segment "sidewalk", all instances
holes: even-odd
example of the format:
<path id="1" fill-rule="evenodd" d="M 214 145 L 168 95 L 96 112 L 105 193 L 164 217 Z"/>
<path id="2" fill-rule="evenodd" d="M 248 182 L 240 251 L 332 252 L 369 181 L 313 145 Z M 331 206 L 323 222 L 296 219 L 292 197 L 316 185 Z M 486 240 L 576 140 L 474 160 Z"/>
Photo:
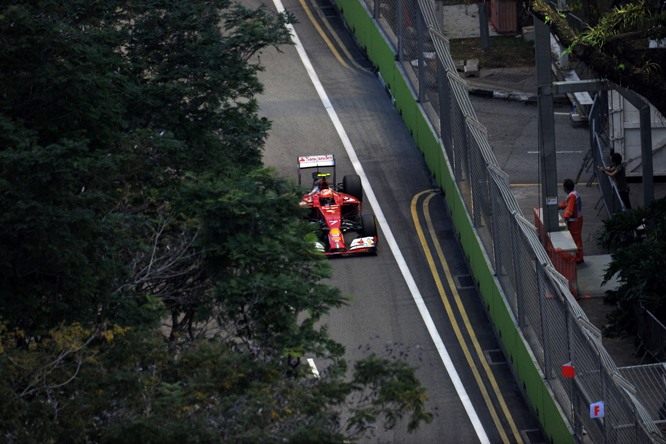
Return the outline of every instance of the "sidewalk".
<path id="1" fill-rule="evenodd" d="M 537 95 L 536 76 L 536 70 L 534 66 L 529 67 L 513 68 L 486 69 L 480 65 L 479 75 L 466 78 L 471 94 L 510 100 L 515 100 L 527 102 L 536 102 Z M 473 38 L 480 36 L 480 26 L 478 4 L 462 4 L 460 5 L 449 5 L 443 6 L 443 33 L 450 39 Z M 498 35 L 490 24 L 488 35 L 492 37 Z"/>
<path id="2" fill-rule="evenodd" d="M 605 270 L 611 259 L 609 252 L 602 250 L 597 244 L 596 239 L 603 226 L 603 221 L 608 217 L 600 199 L 601 195 L 598 185 L 594 182 L 586 186 L 592 172 L 585 172 L 581 177 L 577 189 L 586 205 L 584 216 L 583 240 L 585 255 L 585 262 L 577 266 L 577 287 L 582 298 L 579 303 L 592 323 L 601 330 L 607 322 L 607 316 L 614 308 L 604 304 L 603 297 L 607 290 L 615 288 L 618 284 L 616 280 L 612 280 L 602 286 Z M 470 94 L 501 99 L 533 103 L 537 102 L 536 67 L 486 69 L 480 65 L 478 77 L 465 77 Z M 476 5 L 443 6 L 444 30 L 449 39 L 479 37 L 478 11 L 475 15 Z M 641 364 L 635 354 L 634 337 L 616 338 L 603 338 L 604 346 L 619 367 Z M 524 214 L 528 219 L 532 218 L 534 202 L 539 202 L 538 186 L 528 187 L 523 186 L 511 188 Z M 643 203 L 642 184 L 632 184 L 632 201 L 639 205 Z M 655 194 L 656 198 L 666 195 L 666 184 L 655 184 Z M 491 28 L 490 35 L 496 35 Z"/>

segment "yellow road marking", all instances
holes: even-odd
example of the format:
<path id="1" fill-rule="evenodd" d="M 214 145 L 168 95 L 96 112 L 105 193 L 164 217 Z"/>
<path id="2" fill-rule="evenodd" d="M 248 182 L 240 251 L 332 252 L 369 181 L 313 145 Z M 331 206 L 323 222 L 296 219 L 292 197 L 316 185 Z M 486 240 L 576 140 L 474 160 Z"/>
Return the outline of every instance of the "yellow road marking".
<path id="1" fill-rule="evenodd" d="M 318 23 L 315 19 L 310 9 L 304 0 L 300 0 L 300 3 L 315 28 L 321 36 L 324 41 L 338 61 L 346 68 L 350 68 L 348 64 L 342 58 L 339 53 L 321 28 Z"/>
<path id="2" fill-rule="evenodd" d="M 522 438 L 503 397 L 486 359 L 483 359 L 483 353 L 474 331 L 469 320 L 454 282 L 448 264 L 442 250 L 440 242 L 437 239 L 427 203 L 436 194 L 431 194 L 425 203 L 425 216 L 429 231 L 439 258 L 445 271 L 448 282 L 466 328 L 486 373 L 504 414 L 517 441 L 521 444 Z"/>
<path id="3" fill-rule="evenodd" d="M 328 20 L 324 16 L 319 7 L 315 3 L 314 8 L 321 19 L 322 22 L 336 42 L 349 61 L 357 68 L 364 71 L 369 72 L 369 70 L 363 67 L 356 62 L 354 58 L 349 52 L 346 47 L 340 39 L 337 33 L 332 28 Z"/>
<path id="4" fill-rule="evenodd" d="M 508 443 L 509 439 L 502 425 L 498 415 L 464 338 L 447 297 L 436 267 L 431 251 L 426 242 L 416 209 L 417 200 L 425 193 L 431 193 L 424 202 L 424 214 L 430 235 L 432 239 L 450 288 L 452 292 L 462 319 L 471 341 L 502 409 L 517 442 L 522 443 L 522 438 L 515 424 L 488 364 L 484 356 L 462 303 L 448 265 L 436 236 L 428 208 L 428 202 L 436 195 L 432 190 L 426 190 L 415 195 L 412 201 L 411 208 L 416 230 L 441 298 L 454 331 L 486 404 L 490 414 L 504 442 Z"/>

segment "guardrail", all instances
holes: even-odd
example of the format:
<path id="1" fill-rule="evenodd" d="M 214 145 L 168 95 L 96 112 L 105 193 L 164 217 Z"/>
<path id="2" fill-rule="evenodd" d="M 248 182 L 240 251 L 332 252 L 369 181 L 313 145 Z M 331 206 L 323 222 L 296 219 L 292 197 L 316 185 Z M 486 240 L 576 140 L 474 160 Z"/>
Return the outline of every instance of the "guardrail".
<path id="1" fill-rule="evenodd" d="M 588 442 L 627 443 L 665 442 L 658 425 L 660 409 L 647 392 L 666 393 L 666 378 L 659 378 L 653 368 L 638 372 L 617 368 L 603 346 L 600 332 L 590 323 L 570 292 L 567 279 L 557 272 L 536 235 L 536 229 L 523 215 L 510 189 L 507 175 L 498 166 L 484 128 L 477 120 L 465 81 L 458 74 L 431 0 L 335 0 L 348 26 L 377 68 L 380 76 L 413 136 L 439 186 L 444 190 L 449 210 L 474 278 L 515 376 L 535 410 L 550 442 Z M 605 418 L 590 418 L 590 404 L 603 400 L 606 406 Z M 563 375 L 562 365 L 570 362 L 575 366 L 575 378 Z M 649 376 L 642 384 L 634 375 Z"/>

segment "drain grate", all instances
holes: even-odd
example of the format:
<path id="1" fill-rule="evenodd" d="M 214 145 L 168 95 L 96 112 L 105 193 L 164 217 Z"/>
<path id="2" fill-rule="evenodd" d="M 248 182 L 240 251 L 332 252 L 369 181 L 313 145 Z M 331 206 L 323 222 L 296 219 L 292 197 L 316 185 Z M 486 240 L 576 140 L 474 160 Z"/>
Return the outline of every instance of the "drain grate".
<path id="1" fill-rule="evenodd" d="M 474 288 L 474 281 L 471 276 L 472 275 L 459 275 L 454 277 L 458 289 L 463 289 Z"/>
<path id="2" fill-rule="evenodd" d="M 488 363 L 494 365 L 505 364 L 506 360 L 504 355 L 501 350 L 497 349 L 493 350 L 488 350 L 484 351 L 484 354 Z"/>
<path id="3" fill-rule="evenodd" d="M 546 441 L 542 432 L 540 429 L 532 429 L 530 430 L 523 430 L 520 432 L 524 440 L 525 444 L 546 444 Z"/>
<path id="4" fill-rule="evenodd" d="M 332 6 L 321 6 L 320 4 L 319 8 L 326 19 L 332 19 L 330 18 L 337 19 L 338 15 L 335 10 Z"/>

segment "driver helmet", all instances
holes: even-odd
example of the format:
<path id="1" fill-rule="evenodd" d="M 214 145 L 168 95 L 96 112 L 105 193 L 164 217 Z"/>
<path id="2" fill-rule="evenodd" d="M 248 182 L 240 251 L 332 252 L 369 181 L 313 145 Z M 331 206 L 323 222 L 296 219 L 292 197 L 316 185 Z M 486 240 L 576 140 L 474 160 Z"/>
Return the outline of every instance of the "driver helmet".
<path id="1" fill-rule="evenodd" d="M 321 191 L 320 196 L 320 204 L 323 205 L 332 205 L 334 202 L 332 189 L 325 189 Z"/>

